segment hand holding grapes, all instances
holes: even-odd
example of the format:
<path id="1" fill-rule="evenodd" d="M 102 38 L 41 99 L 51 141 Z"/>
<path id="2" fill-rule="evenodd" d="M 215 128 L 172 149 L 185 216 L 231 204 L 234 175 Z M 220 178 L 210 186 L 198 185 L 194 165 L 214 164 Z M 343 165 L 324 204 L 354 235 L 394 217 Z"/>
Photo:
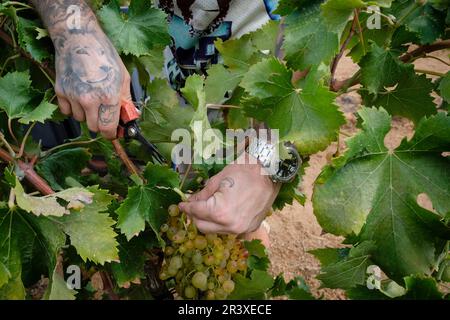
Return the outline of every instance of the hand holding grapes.
<path id="1" fill-rule="evenodd" d="M 273 183 L 267 175 L 262 174 L 261 166 L 258 164 L 249 164 L 248 160 L 245 164 L 239 164 L 244 161 L 238 161 L 229 165 L 221 172 L 217 175 L 211 178 L 204 189 L 190 198 L 188 202 L 180 203 L 180 209 L 188 214 L 193 220 L 199 229 L 205 233 L 225 233 L 242 234 L 254 231 L 259 227 L 269 211 L 279 191 L 280 185 Z"/>

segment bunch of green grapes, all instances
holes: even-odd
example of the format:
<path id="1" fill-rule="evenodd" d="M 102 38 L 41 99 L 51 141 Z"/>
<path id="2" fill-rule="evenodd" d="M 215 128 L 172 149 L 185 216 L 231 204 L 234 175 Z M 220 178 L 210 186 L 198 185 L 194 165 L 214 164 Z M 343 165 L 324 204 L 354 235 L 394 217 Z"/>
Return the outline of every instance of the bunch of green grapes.
<path id="1" fill-rule="evenodd" d="M 234 291 L 235 285 L 232 277 L 237 273 L 244 273 L 247 269 L 247 260 L 248 254 L 241 241 L 234 235 L 201 234 L 193 223 L 189 222 L 185 214 L 181 213 L 177 205 L 171 205 L 169 209 L 169 222 L 161 226 L 161 235 L 167 239 L 167 245 L 164 250 L 165 259 L 160 274 L 161 280 L 175 279 L 177 292 L 180 297 L 187 299 L 196 299 L 221 300 L 225 299 Z"/>

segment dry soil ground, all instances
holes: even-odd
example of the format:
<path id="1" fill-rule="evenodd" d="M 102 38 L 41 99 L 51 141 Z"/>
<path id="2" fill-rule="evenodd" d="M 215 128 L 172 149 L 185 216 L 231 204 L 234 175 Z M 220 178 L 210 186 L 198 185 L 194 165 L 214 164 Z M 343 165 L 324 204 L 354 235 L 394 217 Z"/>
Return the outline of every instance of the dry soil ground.
<path id="1" fill-rule="evenodd" d="M 271 230 L 270 234 L 271 244 L 270 254 L 272 263 L 272 270 L 274 274 L 284 273 L 287 279 L 300 275 L 304 277 L 314 295 L 319 296 L 323 295 L 327 299 L 345 299 L 345 295 L 341 290 L 320 289 L 320 282 L 314 278 L 320 272 L 320 263 L 307 251 L 319 248 L 341 246 L 342 238 L 329 234 L 325 234 L 314 216 L 311 200 L 314 182 L 324 165 L 326 165 L 337 150 L 337 143 L 334 143 L 326 150 L 311 157 L 309 169 L 307 168 L 301 188 L 308 198 L 304 207 L 297 203 L 287 207 L 282 212 L 277 212 L 268 219 Z M 360 97 L 355 93 L 351 93 L 338 98 L 337 102 L 345 114 L 348 123 L 341 128 L 344 135 L 340 135 L 340 150 L 344 150 L 346 136 L 355 134 L 357 130 L 355 126 L 356 120 L 354 113 L 361 105 Z M 411 137 L 414 129 L 412 124 L 407 119 L 395 118 L 393 122 L 393 128 L 385 140 L 386 145 L 391 148 L 397 146 L 404 136 Z M 449 67 L 436 60 L 426 59 L 420 59 L 415 62 L 418 69 L 432 70 L 444 73 L 450 71 Z M 337 71 L 338 78 L 343 80 L 348 78 L 359 68 L 349 59 L 343 59 Z M 443 51 L 432 54 L 448 62 L 450 51 Z"/>

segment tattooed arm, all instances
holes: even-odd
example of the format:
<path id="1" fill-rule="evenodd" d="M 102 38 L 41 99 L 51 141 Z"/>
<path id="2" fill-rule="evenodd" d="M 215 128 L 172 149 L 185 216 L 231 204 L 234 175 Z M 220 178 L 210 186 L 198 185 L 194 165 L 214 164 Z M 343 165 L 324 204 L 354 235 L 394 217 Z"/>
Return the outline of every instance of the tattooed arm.
<path id="1" fill-rule="evenodd" d="M 55 88 L 60 108 L 64 114 L 73 116 L 78 121 L 86 121 L 90 130 L 94 132 L 101 132 L 106 138 L 111 139 L 115 138 L 120 115 L 121 100 L 130 100 L 130 77 L 118 54 L 112 44 L 101 29 L 93 12 L 83 0 L 32 0 L 32 1 L 42 18 L 48 30 L 55 47 L 56 69 L 56 83 Z"/>

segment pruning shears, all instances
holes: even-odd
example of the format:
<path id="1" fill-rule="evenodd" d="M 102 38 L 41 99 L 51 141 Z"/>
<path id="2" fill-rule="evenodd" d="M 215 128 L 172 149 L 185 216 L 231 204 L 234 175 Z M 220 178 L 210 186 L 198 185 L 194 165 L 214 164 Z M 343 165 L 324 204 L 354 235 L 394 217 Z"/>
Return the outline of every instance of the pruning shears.
<path id="1" fill-rule="evenodd" d="M 154 159 L 158 162 L 162 164 L 167 162 L 167 161 L 154 144 L 149 141 L 142 135 L 141 130 L 138 124 L 138 120 L 141 114 L 139 110 L 133 102 L 124 100 L 121 104 L 120 119 L 118 130 L 118 138 L 123 138 L 126 140 L 136 140 L 140 142 L 148 151 Z"/>

